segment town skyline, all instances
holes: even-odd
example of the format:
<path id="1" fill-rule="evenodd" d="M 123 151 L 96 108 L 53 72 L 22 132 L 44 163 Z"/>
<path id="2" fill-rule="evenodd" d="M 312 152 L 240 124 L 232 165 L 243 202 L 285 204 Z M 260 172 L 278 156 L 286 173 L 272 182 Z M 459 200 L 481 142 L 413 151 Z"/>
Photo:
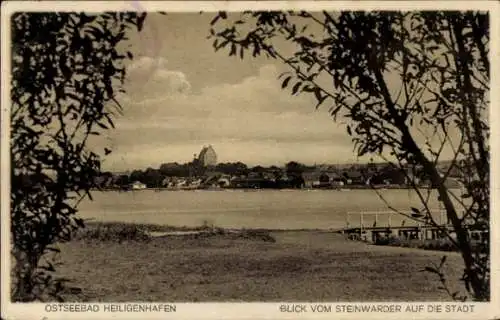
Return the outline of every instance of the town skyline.
<path id="1" fill-rule="evenodd" d="M 204 145 L 200 148 L 200 152 L 193 154 L 193 157 L 187 161 L 166 161 L 146 167 L 138 168 L 133 168 L 126 170 L 115 171 L 111 170 L 104 170 L 116 174 L 128 174 L 134 171 L 142 171 L 150 169 L 158 169 L 164 165 L 182 165 L 191 164 L 197 161 L 204 167 L 210 166 L 214 167 L 225 164 L 235 164 L 237 163 L 245 165 L 249 169 L 260 167 L 265 168 L 269 168 L 276 167 L 281 169 L 286 167 L 288 163 L 294 162 L 300 165 L 303 165 L 310 168 L 315 168 L 315 170 L 328 167 L 330 168 L 335 167 L 339 169 L 358 166 L 363 167 L 372 164 L 379 166 L 390 165 L 388 161 L 372 161 L 356 162 L 334 163 L 330 163 L 326 162 L 322 163 L 305 163 L 293 159 L 285 162 L 273 164 L 259 164 L 247 163 L 239 160 L 231 161 L 219 161 L 217 153 L 213 145 Z M 214 153 L 214 159 L 207 165 L 202 159 L 202 154 L 210 148 Z M 449 161 L 448 160 L 439 161 L 440 166 L 447 166 Z"/>
<path id="2" fill-rule="evenodd" d="M 310 167 L 323 166 L 337 166 L 342 167 L 356 165 L 366 165 L 370 163 L 370 161 L 359 162 L 331 163 L 326 162 L 318 163 L 319 162 L 309 163 L 303 162 L 293 159 L 282 162 L 272 163 L 268 164 L 258 163 L 247 163 L 243 161 L 237 159 L 230 161 L 219 160 L 219 155 L 216 151 L 214 146 L 210 144 L 201 146 L 198 152 L 193 153 L 191 159 L 179 161 L 165 161 L 146 167 L 136 168 L 132 168 L 125 170 L 116 171 L 110 170 L 105 170 L 105 171 L 117 173 L 130 172 L 138 170 L 145 170 L 149 168 L 157 168 L 165 164 L 186 164 L 191 163 L 196 160 L 201 161 L 201 156 L 206 150 L 210 148 L 215 154 L 215 162 L 208 165 L 215 166 L 221 164 L 237 163 L 241 163 L 245 165 L 249 168 L 262 167 L 273 167 L 284 168 L 287 163 L 294 162 Z M 372 161 L 371 163 L 380 164 L 384 164 L 388 162 L 384 161 Z"/>

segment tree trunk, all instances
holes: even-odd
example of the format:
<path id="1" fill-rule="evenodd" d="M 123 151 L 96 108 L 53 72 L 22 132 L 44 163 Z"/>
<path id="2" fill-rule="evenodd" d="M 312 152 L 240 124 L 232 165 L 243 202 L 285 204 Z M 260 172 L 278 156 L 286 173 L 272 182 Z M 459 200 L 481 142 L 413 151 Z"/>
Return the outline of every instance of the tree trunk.
<path id="1" fill-rule="evenodd" d="M 417 145 L 409 132 L 408 128 L 404 128 L 403 133 L 403 140 L 408 148 L 415 156 L 417 161 L 423 166 L 425 171 L 430 175 L 432 185 L 437 186 L 438 193 L 446 211 L 448 220 L 451 221 L 454 230 L 456 234 L 459 247 L 465 266 L 465 274 L 469 280 L 474 298 L 474 300 L 481 301 L 489 300 L 483 281 L 481 281 L 477 274 L 472 249 L 470 245 L 468 233 L 461 220 L 458 216 L 457 212 L 442 178 L 434 165 L 423 153 Z"/>

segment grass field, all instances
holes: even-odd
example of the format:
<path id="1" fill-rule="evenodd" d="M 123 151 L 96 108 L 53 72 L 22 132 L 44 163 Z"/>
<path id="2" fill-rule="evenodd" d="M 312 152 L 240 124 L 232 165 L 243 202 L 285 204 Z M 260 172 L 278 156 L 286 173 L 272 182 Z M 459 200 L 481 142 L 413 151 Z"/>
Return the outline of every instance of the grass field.
<path id="1" fill-rule="evenodd" d="M 446 270 L 450 283 L 451 289 L 463 291 L 459 280 L 462 268 L 460 255 L 452 252 L 439 252 L 397 247 L 377 246 L 346 240 L 339 234 L 317 231 L 272 231 L 268 233 L 271 237 L 262 237 L 262 232 L 247 232 L 245 236 L 216 232 L 207 236 L 185 236 L 145 238 L 124 237 L 119 241 L 110 238 L 103 240 L 91 230 L 99 227 L 95 225 L 90 227 L 86 234 L 59 246 L 62 251 L 60 258 L 63 263 L 57 274 L 72 279 L 74 285 L 82 289 L 82 295 L 67 297 L 68 301 L 89 301 L 112 302 L 139 301 L 202 302 L 229 301 L 436 301 L 452 300 L 443 290 L 437 289 L 440 285 L 435 275 L 420 271 L 432 263 L 438 263 L 443 255 L 448 255 Z M 154 231 L 169 231 L 173 228 L 158 228 Z"/>

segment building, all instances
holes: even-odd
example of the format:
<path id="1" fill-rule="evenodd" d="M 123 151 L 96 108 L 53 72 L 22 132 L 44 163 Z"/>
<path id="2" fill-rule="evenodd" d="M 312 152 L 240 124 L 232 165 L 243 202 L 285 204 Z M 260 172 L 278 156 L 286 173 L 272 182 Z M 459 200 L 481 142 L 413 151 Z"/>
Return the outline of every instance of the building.
<path id="1" fill-rule="evenodd" d="M 322 174 L 318 171 L 307 171 L 301 174 L 304 179 L 305 187 L 308 188 L 318 187 L 320 184 L 320 178 Z"/>
<path id="2" fill-rule="evenodd" d="M 218 185 L 221 187 L 229 187 L 231 183 L 231 177 L 226 175 L 222 175 L 217 181 Z"/>
<path id="3" fill-rule="evenodd" d="M 363 175 L 361 172 L 354 170 L 343 171 L 341 178 L 340 176 L 338 180 L 342 181 L 346 184 L 351 185 L 363 185 L 366 183 Z"/>
<path id="4" fill-rule="evenodd" d="M 130 189 L 135 190 L 142 190 L 147 188 L 146 184 L 143 183 L 139 181 L 135 181 L 130 184 Z"/>
<path id="5" fill-rule="evenodd" d="M 204 167 L 211 166 L 215 166 L 217 163 L 217 155 L 215 151 L 211 145 L 208 146 L 204 146 L 199 155 L 197 159 L 198 159 L 199 163 Z"/>
<path id="6" fill-rule="evenodd" d="M 230 183 L 230 187 L 236 188 L 255 189 L 271 188 L 275 188 L 277 187 L 276 182 L 271 181 L 261 177 L 244 177 L 242 178 L 236 178 L 231 180 Z"/>
<path id="7" fill-rule="evenodd" d="M 315 170 L 317 171 L 308 171 L 303 173 L 302 175 L 304 179 L 305 187 L 310 188 L 329 188 L 338 185 L 337 181 L 339 177 L 337 173 L 332 171 L 321 171 Z"/>

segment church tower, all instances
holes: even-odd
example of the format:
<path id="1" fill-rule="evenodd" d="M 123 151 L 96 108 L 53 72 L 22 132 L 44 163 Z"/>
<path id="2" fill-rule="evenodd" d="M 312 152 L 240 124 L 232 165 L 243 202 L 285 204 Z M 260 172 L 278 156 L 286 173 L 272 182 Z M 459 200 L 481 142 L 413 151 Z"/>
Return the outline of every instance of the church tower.
<path id="1" fill-rule="evenodd" d="M 211 145 L 207 146 L 204 146 L 199 155 L 198 158 L 199 163 L 204 167 L 211 166 L 215 166 L 217 163 L 217 155 L 215 151 Z"/>

